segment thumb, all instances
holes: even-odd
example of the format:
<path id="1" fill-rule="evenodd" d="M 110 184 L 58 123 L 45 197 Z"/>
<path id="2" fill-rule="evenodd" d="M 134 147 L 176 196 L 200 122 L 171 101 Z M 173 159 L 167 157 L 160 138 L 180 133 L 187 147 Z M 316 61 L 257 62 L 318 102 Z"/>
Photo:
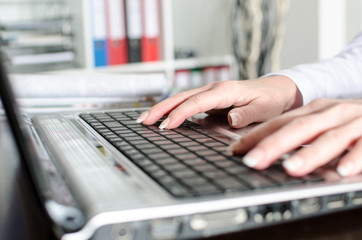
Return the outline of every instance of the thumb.
<path id="1" fill-rule="evenodd" d="M 228 121 L 230 126 L 234 128 L 241 128 L 246 126 L 254 122 L 259 121 L 263 118 L 265 113 L 263 113 L 262 108 L 256 104 L 250 103 L 249 104 L 241 107 L 236 107 L 229 111 L 228 116 Z"/>

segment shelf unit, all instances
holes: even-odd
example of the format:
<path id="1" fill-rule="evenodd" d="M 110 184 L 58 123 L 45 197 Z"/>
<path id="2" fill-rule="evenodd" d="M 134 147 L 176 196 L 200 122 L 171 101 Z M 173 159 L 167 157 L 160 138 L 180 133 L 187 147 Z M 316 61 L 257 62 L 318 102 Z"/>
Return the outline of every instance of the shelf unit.
<path id="1" fill-rule="evenodd" d="M 59 66 L 60 72 L 64 71 L 87 72 L 124 73 L 164 73 L 169 80 L 170 88 L 174 81 L 176 71 L 179 70 L 223 66 L 229 66 L 230 70 L 230 76 L 236 79 L 236 64 L 230 46 L 231 42 L 229 38 L 229 13 L 231 0 L 160 0 L 161 30 L 161 61 L 151 62 L 128 63 L 121 65 L 101 67 L 94 67 L 91 14 L 90 8 L 91 1 L 87 0 L 0 0 L 0 6 L 2 6 L 0 20 L 24 22 L 31 20 L 43 21 L 49 18 L 49 12 L 46 7 L 54 5 L 53 14 L 59 14 L 59 16 L 67 15 L 71 24 L 72 34 L 72 49 L 74 49 L 75 59 L 71 66 Z M 191 49 L 196 55 L 190 58 L 176 59 L 175 52 L 176 49 Z M 57 69 L 39 69 L 39 71 L 50 70 L 59 70 Z M 56 9 L 57 5 L 61 6 L 62 10 Z M 15 9 L 10 8 L 15 6 L 20 6 Z M 7 13 L 4 9 L 11 9 Z"/>
<path id="2" fill-rule="evenodd" d="M 67 0 L 0 0 L 0 45 L 4 54 L 5 59 L 11 72 L 30 72 L 69 68 L 74 66 L 75 55 L 73 47 L 72 17 L 69 10 L 68 4 Z"/>
<path id="3" fill-rule="evenodd" d="M 94 67 L 93 48 L 91 30 L 90 1 L 86 0 L 82 0 L 74 1 L 68 0 L 72 10 L 73 22 L 73 27 L 75 30 L 74 45 L 77 50 L 77 66 L 88 71 L 95 71 L 115 73 L 141 73 L 160 72 L 164 73 L 169 80 L 171 86 L 173 82 L 174 76 L 176 70 L 199 68 L 214 66 L 230 66 L 231 77 L 236 77 L 236 64 L 232 54 L 229 40 L 228 15 L 231 0 L 200 0 L 196 1 L 190 0 L 161 0 L 161 60 L 156 62 L 148 62 L 130 63 L 116 66 Z M 196 57 L 181 59 L 176 59 L 174 51 L 178 48 L 184 48 L 191 49 L 196 52 Z"/>

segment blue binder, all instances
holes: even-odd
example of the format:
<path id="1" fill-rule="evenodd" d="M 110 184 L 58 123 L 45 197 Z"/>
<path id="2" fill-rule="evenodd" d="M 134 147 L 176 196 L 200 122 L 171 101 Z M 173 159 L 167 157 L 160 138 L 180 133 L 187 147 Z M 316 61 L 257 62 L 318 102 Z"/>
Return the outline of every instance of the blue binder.
<path id="1" fill-rule="evenodd" d="M 94 67 L 108 66 L 107 41 L 107 30 L 106 17 L 105 0 L 92 0 L 91 3 L 91 10 L 90 8 L 91 13 L 92 31 L 93 45 Z"/>
<path id="2" fill-rule="evenodd" d="M 106 66 L 108 65 L 107 46 L 107 41 L 105 40 L 95 40 L 94 38 L 93 42 L 94 56 L 94 63 L 95 67 Z"/>

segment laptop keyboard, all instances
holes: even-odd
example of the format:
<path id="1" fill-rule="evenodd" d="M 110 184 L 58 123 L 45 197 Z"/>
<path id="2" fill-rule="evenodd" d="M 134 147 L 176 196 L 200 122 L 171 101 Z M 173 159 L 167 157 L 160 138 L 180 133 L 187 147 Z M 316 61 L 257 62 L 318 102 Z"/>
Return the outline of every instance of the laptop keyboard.
<path id="1" fill-rule="evenodd" d="M 154 180 L 175 197 L 189 197 L 247 191 L 253 191 L 260 189 L 303 184 L 323 180 L 316 176 L 309 176 L 301 178 L 294 178 L 284 173 L 281 165 L 277 163 L 265 171 L 256 171 L 245 166 L 241 161 L 241 156 L 228 156 L 225 151 L 227 146 L 219 133 L 202 127 L 190 121 L 185 121 L 180 127 L 170 130 L 160 130 L 158 126 L 162 119 L 154 125 L 149 126 L 135 123 L 141 112 L 136 111 L 118 112 L 106 112 L 82 114 L 79 116 Z"/>

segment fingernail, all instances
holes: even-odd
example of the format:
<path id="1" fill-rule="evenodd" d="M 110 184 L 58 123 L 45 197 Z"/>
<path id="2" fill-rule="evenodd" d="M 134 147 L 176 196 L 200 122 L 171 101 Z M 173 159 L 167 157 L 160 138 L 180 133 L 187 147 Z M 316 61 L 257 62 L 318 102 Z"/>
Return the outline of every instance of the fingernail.
<path id="1" fill-rule="evenodd" d="M 288 169 L 287 170 L 292 172 L 300 168 L 304 165 L 304 162 L 302 158 L 298 157 L 291 157 L 291 158 L 284 160 L 282 164 L 284 168 Z"/>
<path id="2" fill-rule="evenodd" d="M 139 123 L 140 123 L 148 117 L 149 113 L 149 111 L 147 111 L 143 112 L 137 119 L 136 122 Z"/>
<path id="3" fill-rule="evenodd" d="M 346 177 L 347 176 L 351 174 L 349 173 L 351 173 L 353 169 L 353 165 L 350 163 L 346 163 L 348 164 L 340 165 L 337 167 L 337 171 L 342 177 Z"/>
<path id="4" fill-rule="evenodd" d="M 231 121 L 231 125 L 234 126 L 238 125 L 241 121 L 241 115 L 236 113 L 230 113 Z"/>
<path id="5" fill-rule="evenodd" d="M 225 153 L 229 156 L 232 156 L 234 151 L 237 144 L 237 142 L 234 142 L 228 146 L 225 151 L 227 152 Z"/>
<path id="6" fill-rule="evenodd" d="M 166 128 L 170 121 L 170 118 L 167 118 L 160 124 L 159 129 L 161 129 L 162 131 L 162 129 Z"/>
<path id="7" fill-rule="evenodd" d="M 243 157 L 243 160 L 242 160 L 244 164 L 251 168 L 255 167 L 263 157 L 263 152 L 259 149 L 253 149 Z"/>

